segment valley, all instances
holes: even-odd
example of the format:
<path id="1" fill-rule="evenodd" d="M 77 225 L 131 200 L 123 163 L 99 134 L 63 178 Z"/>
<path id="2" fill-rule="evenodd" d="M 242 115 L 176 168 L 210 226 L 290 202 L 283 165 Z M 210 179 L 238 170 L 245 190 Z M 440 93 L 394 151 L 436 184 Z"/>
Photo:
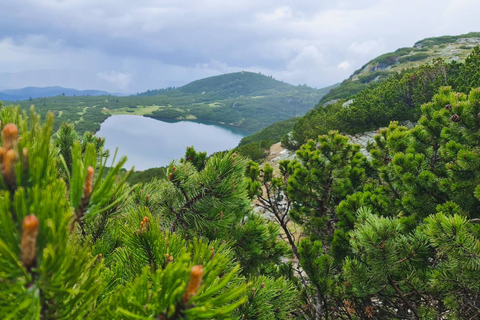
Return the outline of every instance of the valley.
<path id="1" fill-rule="evenodd" d="M 45 115 L 47 111 L 52 111 L 62 121 L 67 121 L 75 123 L 76 130 L 82 133 L 86 131 L 97 132 L 102 122 L 111 115 L 129 114 L 145 116 L 161 120 L 174 121 L 180 121 L 184 120 L 215 123 L 235 127 L 253 133 L 275 122 L 302 115 L 312 108 L 331 88 L 315 89 L 305 86 L 294 86 L 263 75 L 249 72 L 239 72 L 198 80 L 179 88 L 149 91 L 133 96 L 65 96 L 61 95 L 14 102 L 24 108 L 29 108 L 32 104 L 40 114 Z"/>

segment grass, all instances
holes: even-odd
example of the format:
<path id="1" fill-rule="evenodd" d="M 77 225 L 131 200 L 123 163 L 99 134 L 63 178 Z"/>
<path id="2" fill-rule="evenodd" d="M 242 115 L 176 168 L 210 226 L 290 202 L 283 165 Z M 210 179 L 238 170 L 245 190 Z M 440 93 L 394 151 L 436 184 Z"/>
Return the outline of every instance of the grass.
<path id="1" fill-rule="evenodd" d="M 159 110 L 162 108 L 168 108 L 164 106 L 158 106 L 154 105 L 152 106 L 138 106 L 135 108 L 129 108 L 129 107 L 114 109 L 113 110 L 107 109 L 103 109 L 104 113 L 111 115 L 123 115 L 127 114 L 132 115 L 138 115 L 142 116 L 146 115 L 150 115 L 155 111 Z M 131 110 L 132 111 L 127 111 L 127 110 Z"/>

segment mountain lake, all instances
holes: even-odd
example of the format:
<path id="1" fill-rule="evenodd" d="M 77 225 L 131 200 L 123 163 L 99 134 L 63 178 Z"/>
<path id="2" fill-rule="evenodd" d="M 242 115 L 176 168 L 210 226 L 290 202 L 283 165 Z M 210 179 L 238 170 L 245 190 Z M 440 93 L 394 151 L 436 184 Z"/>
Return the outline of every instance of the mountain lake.
<path id="1" fill-rule="evenodd" d="M 172 160 L 183 158 L 187 146 L 194 146 L 196 151 L 206 151 L 208 155 L 215 152 L 227 150 L 236 147 L 241 139 L 249 133 L 239 129 L 213 124 L 207 124 L 188 121 L 167 122 L 136 115 L 112 115 L 101 124 L 101 128 L 95 135 L 106 138 L 106 147 L 111 151 L 111 158 L 118 146 L 117 160 L 124 155 L 128 157 L 128 161 L 124 167 L 128 169 L 135 165 L 135 171 L 169 165 Z"/>

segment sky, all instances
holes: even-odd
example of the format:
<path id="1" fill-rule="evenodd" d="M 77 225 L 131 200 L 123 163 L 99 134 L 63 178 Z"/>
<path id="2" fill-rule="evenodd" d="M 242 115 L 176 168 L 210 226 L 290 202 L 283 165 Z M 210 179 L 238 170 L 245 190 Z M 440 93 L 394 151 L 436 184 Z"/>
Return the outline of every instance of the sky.
<path id="1" fill-rule="evenodd" d="M 445 35 L 457 35 L 480 30 L 480 1 L 476 0 L 298 0 L 294 1 L 274 0 L 27 0 L 0 0 L 0 89 L 10 89 L 31 86 L 60 86 L 81 89 L 94 89 L 126 94 L 173 86 L 177 87 L 197 79 L 243 70 L 262 73 L 295 85 L 302 84 L 320 88 L 342 81 L 367 62 L 381 54 L 410 46 L 424 38 Z"/>

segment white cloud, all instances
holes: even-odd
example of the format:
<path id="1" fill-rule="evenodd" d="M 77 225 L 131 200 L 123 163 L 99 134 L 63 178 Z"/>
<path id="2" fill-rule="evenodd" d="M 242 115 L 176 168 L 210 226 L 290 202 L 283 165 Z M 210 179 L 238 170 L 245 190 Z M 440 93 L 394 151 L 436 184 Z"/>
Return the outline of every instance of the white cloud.
<path id="1" fill-rule="evenodd" d="M 348 61 L 344 61 L 340 63 L 340 65 L 339 63 L 337 67 L 340 69 L 346 70 L 349 69 L 350 65 L 350 62 Z"/>
<path id="2" fill-rule="evenodd" d="M 275 8 L 273 12 L 269 13 L 263 13 L 258 15 L 258 17 L 262 20 L 268 21 L 272 21 L 286 19 L 291 18 L 292 14 L 292 10 L 287 6 L 283 6 L 281 7 Z"/>
<path id="3" fill-rule="evenodd" d="M 128 73 L 124 73 L 116 71 L 112 71 L 108 72 L 101 72 L 97 74 L 98 78 L 106 81 L 112 84 L 118 88 L 119 89 L 124 90 L 129 87 L 131 80 L 132 82 L 132 75 Z"/>
<path id="4" fill-rule="evenodd" d="M 353 42 L 348 48 L 348 50 L 354 54 L 365 55 L 371 55 L 376 54 L 385 50 L 384 48 L 385 46 L 384 41 L 385 43 L 384 39 L 379 39 L 377 40 L 368 40 L 360 43 L 358 42 Z"/>

